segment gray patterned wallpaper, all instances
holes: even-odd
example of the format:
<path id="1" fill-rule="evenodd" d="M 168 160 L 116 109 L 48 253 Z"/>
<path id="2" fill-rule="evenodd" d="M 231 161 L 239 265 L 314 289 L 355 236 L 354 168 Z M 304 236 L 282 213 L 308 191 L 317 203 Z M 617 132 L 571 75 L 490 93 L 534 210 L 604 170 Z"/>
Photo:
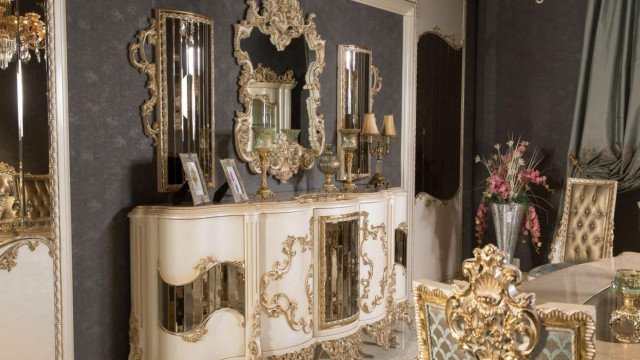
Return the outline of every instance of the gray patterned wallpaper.
<path id="1" fill-rule="evenodd" d="M 539 147 L 545 158 L 540 167 L 548 177 L 552 186 L 558 190 L 553 194 L 537 192 L 543 198 L 540 202 L 544 210 L 539 212 L 545 253 L 551 241 L 559 205 L 560 189 L 564 186 L 567 151 L 571 128 L 579 72 L 587 2 L 580 0 L 546 1 L 542 4 L 537 4 L 533 1 L 517 1 L 502 0 L 479 2 L 477 8 L 477 53 L 474 138 L 473 154 L 485 155 L 491 152 L 494 144 L 498 142 L 504 143 L 511 135 L 528 140 L 534 146 Z M 534 250 L 528 246 L 519 246 L 516 256 L 523 258 L 523 268 L 543 262 L 547 256 L 536 255 Z M 474 189 L 482 186 L 481 182 L 486 176 L 486 171 L 478 164 L 472 166 Z M 464 241 L 467 255 L 475 244 L 473 231 L 469 231 Z M 477 208 L 481 190 L 474 190 L 473 216 Z M 472 217 L 465 222 L 465 227 L 472 230 L 474 226 Z M 490 239 L 494 236 L 488 231 L 485 238 Z"/>
<path id="2" fill-rule="evenodd" d="M 233 113 L 240 109 L 237 99 L 237 84 L 239 69 L 232 55 L 233 25 L 244 17 L 245 5 L 241 0 L 187 0 L 183 1 L 121 0 L 68 0 L 67 13 L 73 242 L 75 346 L 76 359 L 125 359 L 128 352 L 128 320 L 130 304 L 129 273 L 129 224 L 126 215 L 134 206 L 167 201 L 167 196 L 156 192 L 154 149 L 143 133 L 138 111 L 140 105 L 147 96 L 144 86 L 146 79 L 128 63 L 127 49 L 137 30 L 147 27 L 153 9 L 160 7 L 195 12 L 213 17 L 215 24 L 215 84 L 216 154 L 218 158 L 236 157 L 232 137 Z M 326 42 L 326 67 L 322 76 L 322 109 L 329 143 L 335 144 L 336 98 L 336 57 L 338 43 L 353 43 L 372 49 L 375 64 L 381 69 L 384 87 L 376 99 L 375 110 L 377 114 L 393 113 L 399 121 L 401 109 L 402 37 L 402 17 L 346 0 L 301 0 L 305 13 L 316 12 L 318 31 Z M 288 184 L 279 184 L 272 179 L 270 186 L 277 191 L 316 189 L 322 180 L 319 171 L 313 170 L 293 177 Z M 398 142 L 385 162 L 386 172 L 393 185 L 399 185 L 401 168 Z M 259 180 L 258 176 L 249 174 L 245 166 L 240 165 L 248 191 L 255 191 Z M 218 183 L 222 183 L 223 173 L 218 164 Z"/>

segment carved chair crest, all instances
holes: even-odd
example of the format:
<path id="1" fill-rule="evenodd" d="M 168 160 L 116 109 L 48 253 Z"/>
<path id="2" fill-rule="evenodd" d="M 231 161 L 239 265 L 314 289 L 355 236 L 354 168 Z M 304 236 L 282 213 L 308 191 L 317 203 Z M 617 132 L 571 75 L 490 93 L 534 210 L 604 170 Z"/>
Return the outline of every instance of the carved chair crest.
<path id="1" fill-rule="evenodd" d="M 538 342 L 540 322 L 534 307 L 535 294 L 517 293 L 515 287 L 521 280 L 521 272 L 511 265 L 505 265 L 505 254 L 497 249 L 494 245 L 490 244 L 482 248 L 475 248 L 473 259 L 465 260 L 462 267 L 462 275 L 466 280 L 452 285 L 453 296 L 448 299 L 446 305 L 446 316 L 453 338 L 463 349 L 473 352 L 478 359 L 526 359 Z"/>

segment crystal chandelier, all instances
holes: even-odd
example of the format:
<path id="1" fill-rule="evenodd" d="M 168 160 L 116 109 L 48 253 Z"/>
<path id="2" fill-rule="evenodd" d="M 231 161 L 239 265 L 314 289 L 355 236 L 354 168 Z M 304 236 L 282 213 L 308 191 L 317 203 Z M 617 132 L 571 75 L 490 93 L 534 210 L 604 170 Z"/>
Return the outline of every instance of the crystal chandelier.
<path id="1" fill-rule="evenodd" d="M 28 62 L 32 55 L 32 51 L 39 63 L 41 59 L 40 52 L 45 47 L 46 29 L 46 24 L 40 19 L 40 15 L 35 13 L 27 13 L 23 16 L 18 17 L 11 15 L 11 4 L 13 0 L 0 0 L 0 69 L 4 70 L 8 67 L 9 63 L 14 60 L 19 55 L 22 62 Z M 20 38 L 20 47 L 18 50 L 18 29 Z"/>

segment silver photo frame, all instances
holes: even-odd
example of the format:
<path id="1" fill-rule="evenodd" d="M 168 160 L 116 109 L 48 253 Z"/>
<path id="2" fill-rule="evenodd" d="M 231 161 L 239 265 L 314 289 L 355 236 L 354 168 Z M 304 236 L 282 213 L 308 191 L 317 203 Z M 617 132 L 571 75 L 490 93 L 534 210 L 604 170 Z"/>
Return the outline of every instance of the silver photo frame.
<path id="1" fill-rule="evenodd" d="M 182 153 L 179 154 L 184 173 L 184 177 L 188 184 L 191 194 L 193 200 L 194 206 L 211 203 L 211 200 L 208 194 L 207 184 L 196 153 Z"/>
<path id="2" fill-rule="evenodd" d="M 248 195 L 241 177 L 239 173 L 234 159 L 221 159 L 220 162 L 222 166 L 224 173 L 232 193 L 234 200 L 236 203 L 249 201 Z"/>

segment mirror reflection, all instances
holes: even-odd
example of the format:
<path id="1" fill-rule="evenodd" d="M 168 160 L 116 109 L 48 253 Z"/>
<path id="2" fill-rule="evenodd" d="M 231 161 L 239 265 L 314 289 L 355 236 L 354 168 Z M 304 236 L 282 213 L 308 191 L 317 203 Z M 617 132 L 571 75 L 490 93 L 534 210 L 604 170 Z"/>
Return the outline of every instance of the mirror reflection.
<path id="1" fill-rule="evenodd" d="M 381 80 L 375 67 L 372 62 L 372 51 L 355 45 L 339 45 L 338 52 L 338 89 L 339 93 L 338 102 L 338 128 L 355 129 L 361 129 L 364 121 L 364 114 L 373 112 L 373 98 L 380 88 Z M 370 168 L 369 145 L 365 137 L 361 136 L 358 140 L 358 147 L 354 155 L 352 172 L 355 179 L 361 179 L 370 176 Z M 341 165 L 340 179 L 346 180 L 346 169 L 340 136 L 338 138 L 338 148 Z"/>
<path id="2" fill-rule="evenodd" d="M 305 77 L 308 66 L 308 55 L 309 51 L 303 37 L 292 39 L 291 43 L 282 51 L 278 51 L 268 36 L 258 31 L 253 31 L 250 37 L 242 40 L 241 45 L 244 50 L 248 52 L 254 66 L 254 76 L 247 85 L 248 91 L 252 98 L 252 126 L 271 127 L 278 133 L 282 133 L 286 129 L 306 129 L 309 125 L 309 118 L 306 108 L 306 100 L 309 94 L 305 87 Z M 296 139 L 304 147 L 309 147 L 308 135 L 303 132 L 302 139 Z M 248 151 L 253 151 L 250 144 Z"/>
<path id="3" fill-rule="evenodd" d="M 243 267 L 233 263 L 218 263 L 205 272 L 192 282 L 184 285 L 174 285 L 168 284 L 160 277 L 161 288 L 160 305 L 160 316 L 162 328 L 171 332 L 178 333 L 191 331 L 204 323 L 212 316 L 215 311 L 226 308 L 237 312 L 244 317 L 245 281 Z"/>
<path id="4" fill-rule="evenodd" d="M 325 284 L 323 298 L 324 296 L 324 318 L 321 323 L 326 327 L 332 326 L 353 321 L 358 312 L 359 280 L 359 258 L 358 253 L 359 231 L 359 219 L 355 219 L 332 223 L 328 222 L 324 224 L 324 259 L 325 279 L 321 279 Z"/>
<path id="5" fill-rule="evenodd" d="M 172 189 L 185 183 L 179 153 L 196 153 L 209 188 L 213 187 L 214 177 L 213 140 L 213 90 L 212 22 L 208 19 L 200 19 L 184 13 L 176 12 L 164 15 L 166 33 L 161 34 L 161 50 L 166 56 L 166 66 L 161 68 L 167 73 L 161 75 L 162 82 L 166 81 L 166 101 L 160 101 L 162 113 L 170 114 L 167 123 L 166 139 L 162 139 L 162 147 L 166 147 L 167 159 L 161 158 L 168 163 L 161 165 L 161 169 L 167 168 L 163 190 Z"/>
<path id="6" fill-rule="evenodd" d="M 23 0 L 18 3 L 10 0 L 0 0 L 0 52 L 0 96 L 3 100 L 0 110 L 0 239 L 29 232 L 50 237 L 51 221 L 51 209 L 49 167 L 49 143 L 47 82 L 47 68 L 45 51 L 46 39 L 45 11 L 37 0 Z"/>
<path id="7" fill-rule="evenodd" d="M 399 228 L 395 229 L 394 263 L 402 265 L 406 270 L 407 266 L 407 251 L 408 235 L 406 230 Z"/>

